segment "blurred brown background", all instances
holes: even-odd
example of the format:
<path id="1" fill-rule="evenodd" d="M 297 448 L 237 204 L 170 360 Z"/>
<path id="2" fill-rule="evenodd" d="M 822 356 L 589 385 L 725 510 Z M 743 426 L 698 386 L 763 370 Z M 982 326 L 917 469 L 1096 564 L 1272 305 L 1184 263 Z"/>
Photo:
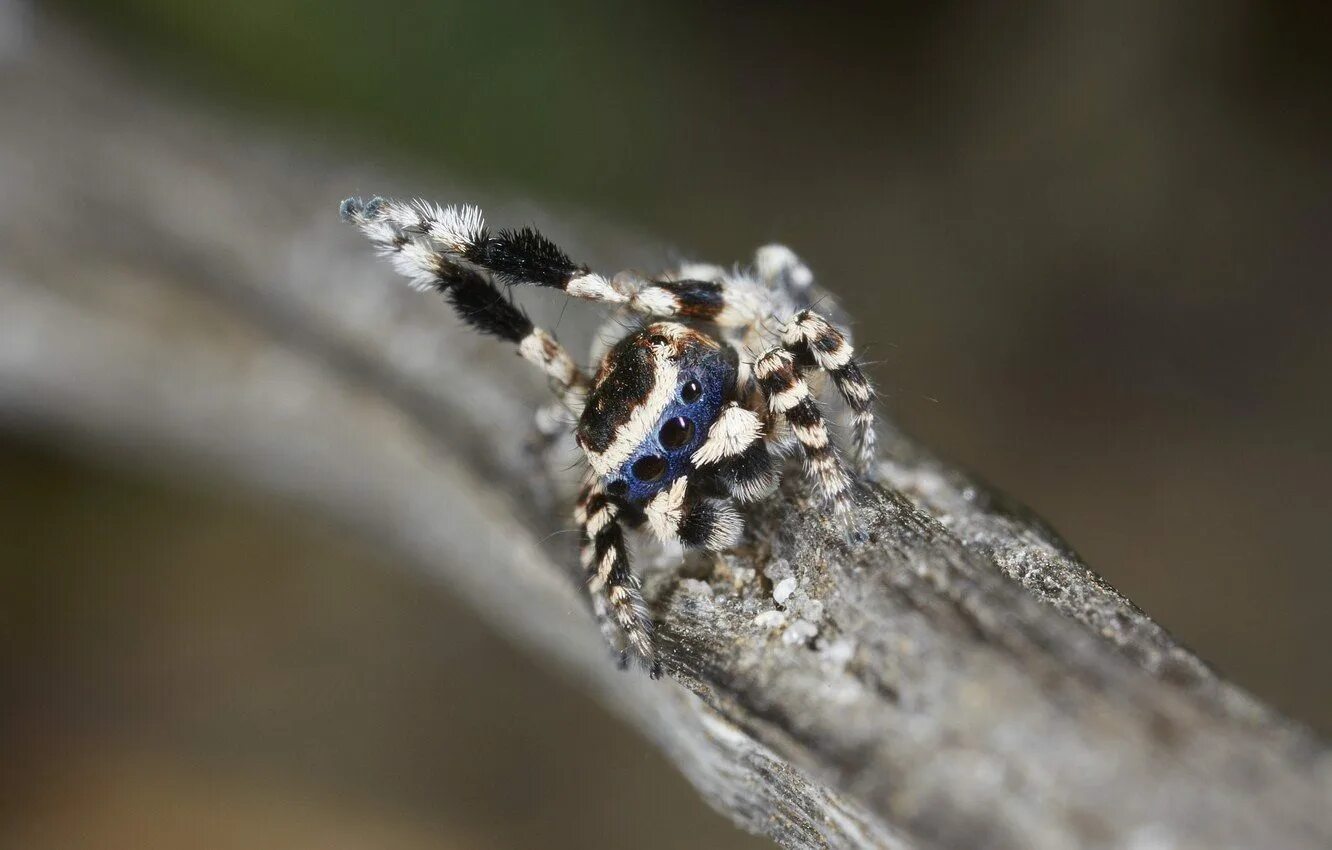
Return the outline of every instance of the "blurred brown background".
<path id="1" fill-rule="evenodd" d="M 52 11 L 84 27 L 172 97 L 214 102 L 238 121 L 283 129 L 293 142 L 426 175 L 435 169 L 489 190 L 582 206 L 669 240 L 688 255 L 727 263 L 774 239 L 794 245 L 855 317 L 890 412 L 945 455 L 970 467 L 1046 516 L 1101 573 L 1228 676 L 1325 734 L 1332 732 L 1332 674 L 1323 619 L 1332 594 L 1327 553 L 1332 296 L 1331 26 L 1322 4 L 1236 2 L 876 5 L 769 3 L 386 4 L 269 0 L 208 4 L 162 0 L 68 0 Z M 712 814 L 652 750 L 569 685 L 517 654 L 449 600 L 368 548 L 281 505 L 161 469 L 105 468 L 41 434 L 9 433 L 0 442 L 1 617 L 0 844 L 7 847 L 761 847 Z"/>

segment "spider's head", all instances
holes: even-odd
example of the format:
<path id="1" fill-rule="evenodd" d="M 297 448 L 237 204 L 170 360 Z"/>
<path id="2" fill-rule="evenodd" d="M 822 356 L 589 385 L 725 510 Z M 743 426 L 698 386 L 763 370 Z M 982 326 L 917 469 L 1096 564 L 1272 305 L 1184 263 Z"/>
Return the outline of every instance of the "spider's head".
<path id="1" fill-rule="evenodd" d="M 640 505 L 693 468 L 689 457 L 703 444 L 727 397 L 732 393 L 737 372 L 733 352 L 705 335 L 674 322 L 652 323 L 624 338 L 607 353 L 597 372 L 575 435 L 597 474 L 605 481 L 609 493 Z"/>

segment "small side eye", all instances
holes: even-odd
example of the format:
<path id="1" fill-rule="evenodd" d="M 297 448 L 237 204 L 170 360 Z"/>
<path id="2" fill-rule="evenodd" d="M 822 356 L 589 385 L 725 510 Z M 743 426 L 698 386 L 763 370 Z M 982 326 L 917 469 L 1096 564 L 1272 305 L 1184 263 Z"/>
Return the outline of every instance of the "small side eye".
<path id="1" fill-rule="evenodd" d="M 702 394 L 702 385 L 697 381 L 691 379 L 685 383 L 681 390 L 681 400 L 686 403 L 691 403 L 697 400 Z"/>
<path id="2" fill-rule="evenodd" d="M 609 484 L 606 489 L 610 495 L 620 497 L 624 496 L 628 491 L 628 483 L 621 479 L 617 479 Z"/>
<path id="3" fill-rule="evenodd" d="M 635 462 L 632 468 L 633 475 L 642 482 L 649 483 L 657 481 L 664 475 L 667 469 L 667 462 L 659 456 L 646 456 Z"/>
<path id="4" fill-rule="evenodd" d="M 695 427 L 692 421 L 684 417 L 676 417 L 666 422 L 659 431 L 659 438 L 664 447 L 671 450 L 680 448 L 692 441 L 695 431 Z"/>
<path id="5" fill-rule="evenodd" d="M 648 342 L 652 345 L 657 346 L 665 346 L 668 342 L 667 338 L 663 335 L 659 334 L 653 334 L 648 338 Z"/>

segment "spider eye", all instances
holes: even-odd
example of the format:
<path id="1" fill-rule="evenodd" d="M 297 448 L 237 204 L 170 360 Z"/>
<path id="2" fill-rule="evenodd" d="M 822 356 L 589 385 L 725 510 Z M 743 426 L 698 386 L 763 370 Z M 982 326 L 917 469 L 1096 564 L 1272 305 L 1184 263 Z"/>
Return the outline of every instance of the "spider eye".
<path id="1" fill-rule="evenodd" d="M 683 447 L 693 438 L 695 431 L 694 422 L 684 417 L 677 417 L 667 421 L 661 428 L 659 432 L 659 438 L 663 446 L 668 449 L 677 449 Z"/>
<path id="2" fill-rule="evenodd" d="M 681 400 L 686 403 L 691 403 L 697 400 L 702 394 L 702 385 L 697 381 L 691 379 L 685 383 L 681 390 Z"/>
<path id="3" fill-rule="evenodd" d="M 667 469 L 667 462 L 660 456 L 647 456 L 640 459 L 633 464 L 632 471 L 636 478 L 646 483 L 654 482 L 660 479 L 665 473 Z"/>
<path id="4" fill-rule="evenodd" d="M 651 345 L 658 346 L 665 346 L 668 342 L 667 338 L 663 335 L 659 334 L 654 334 L 649 337 L 648 341 Z"/>
<path id="5" fill-rule="evenodd" d="M 612 482 L 606 488 L 608 493 L 613 496 L 622 497 L 628 492 L 628 484 L 624 480 L 620 479 Z"/>

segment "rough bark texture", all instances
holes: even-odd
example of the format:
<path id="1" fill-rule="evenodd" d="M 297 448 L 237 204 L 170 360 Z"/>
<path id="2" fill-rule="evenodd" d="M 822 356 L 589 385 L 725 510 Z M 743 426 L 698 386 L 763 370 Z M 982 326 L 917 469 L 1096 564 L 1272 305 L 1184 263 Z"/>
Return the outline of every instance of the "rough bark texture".
<path id="1" fill-rule="evenodd" d="M 657 683 L 612 668 L 573 576 L 574 553 L 560 481 L 535 471 L 524 447 L 541 383 L 505 348 L 460 330 L 444 306 L 407 290 L 335 216 L 342 195 L 402 189 L 442 199 L 460 198 L 451 187 L 382 180 L 151 94 L 61 30 L 44 28 L 0 72 L 0 426 L 52 432 L 90 451 L 195 467 L 286 495 L 391 547 L 590 688 L 662 747 L 716 808 L 787 847 L 1185 848 L 1332 847 L 1332 762 L 1322 744 L 1219 677 L 1091 571 L 1045 525 L 885 426 L 880 479 L 857 504 L 871 541 L 848 547 L 793 488 L 752 516 L 755 544 L 724 558 L 641 566 L 666 650 L 669 678 Z M 493 221 L 540 220 L 558 240 L 602 269 L 657 266 L 661 250 L 588 219 L 489 202 Z M 583 338 L 567 319 L 561 335 Z"/>

